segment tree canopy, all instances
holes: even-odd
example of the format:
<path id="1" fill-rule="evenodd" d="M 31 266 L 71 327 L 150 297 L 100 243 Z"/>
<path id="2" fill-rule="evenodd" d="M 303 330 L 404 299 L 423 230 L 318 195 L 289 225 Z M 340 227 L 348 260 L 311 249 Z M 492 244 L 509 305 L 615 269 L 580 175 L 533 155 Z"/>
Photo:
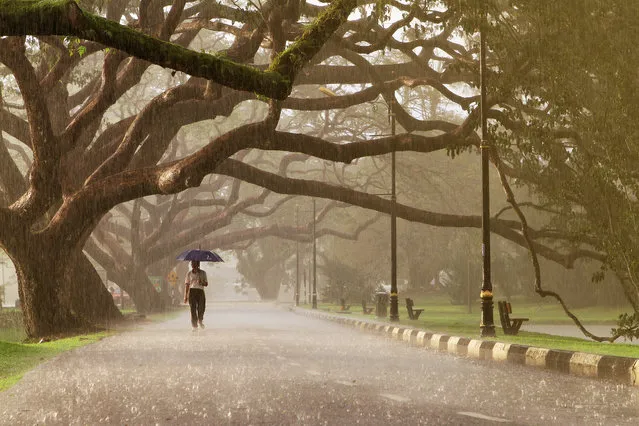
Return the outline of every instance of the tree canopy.
<path id="1" fill-rule="evenodd" d="M 234 199 L 232 178 L 282 194 L 321 197 L 388 214 L 392 203 L 374 191 L 377 157 L 394 151 L 413 156 L 403 172 L 412 193 L 418 192 L 420 157 L 445 153 L 453 159 L 478 149 L 478 30 L 483 12 L 488 17 L 489 73 L 489 135 L 509 182 L 535 190 L 522 206 L 544 212 L 529 231 L 535 252 L 567 267 L 582 257 L 598 260 L 617 275 L 634 312 L 639 311 L 635 231 L 634 125 L 636 78 L 632 32 L 639 7 L 623 1 L 572 1 L 549 3 L 541 1 L 424 1 L 360 2 L 338 0 L 325 4 L 275 0 L 263 3 L 161 1 L 157 0 L 91 2 L 25 0 L 20 2 L 0 1 L 0 36 L 0 57 L 3 78 L 0 157 L 0 243 L 17 267 L 28 333 L 32 336 L 49 334 L 118 312 L 109 308 L 105 293 L 96 285 L 81 289 L 96 303 L 90 310 L 71 283 L 91 267 L 81 249 L 100 255 L 89 236 L 113 207 L 129 202 L 127 213 L 138 217 L 144 198 L 177 194 L 175 204 L 185 200 L 184 191 L 206 185 L 211 174 L 220 181 L 210 193 L 226 200 L 229 215 L 256 193 Z M 441 227 L 481 227 L 480 215 L 435 206 L 415 197 L 402 199 L 396 210 L 401 219 Z M 492 232 L 519 245 L 527 245 L 519 220 L 500 211 L 491 221 Z M 35 262 L 32 254 L 40 250 L 58 253 L 62 261 Z M 398 124 L 397 135 L 391 135 L 383 121 L 389 108 Z M 183 144 L 178 135 L 197 134 L 198 143 Z M 207 138 L 191 131 L 199 124 L 209 129 Z M 349 174 L 336 171 L 335 164 L 348 165 Z M 131 238 L 129 254 L 139 241 Z"/>

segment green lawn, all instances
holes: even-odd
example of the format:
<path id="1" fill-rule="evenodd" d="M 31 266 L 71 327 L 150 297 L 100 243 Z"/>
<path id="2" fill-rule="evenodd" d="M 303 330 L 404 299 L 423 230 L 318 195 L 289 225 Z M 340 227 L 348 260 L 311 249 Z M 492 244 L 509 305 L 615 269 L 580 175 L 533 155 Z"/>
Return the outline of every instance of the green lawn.
<path id="1" fill-rule="evenodd" d="M 400 324 L 451 335 L 472 338 L 479 338 L 480 305 L 473 306 L 473 312 L 469 314 L 466 306 L 451 305 L 445 297 L 414 297 L 415 308 L 424 310 L 417 321 L 409 320 L 403 300 L 400 300 Z M 503 335 L 499 322 L 499 314 L 495 303 L 494 316 L 498 336 L 495 340 L 531 346 L 601 354 L 639 358 L 639 346 L 635 345 L 618 343 L 613 344 L 596 342 L 584 339 L 549 335 L 522 331 L 516 336 Z M 536 303 L 512 301 L 513 316 L 530 318 L 529 324 L 574 324 L 565 314 L 559 305 L 545 302 Z M 623 310 L 619 310 L 594 307 L 592 308 L 576 309 L 572 311 L 586 324 L 611 324 L 611 329 L 615 319 Z M 349 317 L 378 320 L 374 315 L 363 315 L 360 304 L 351 304 Z M 318 309 L 333 312 L 340 310 L 340 305 L 325 303 L 318 303 Z M 311 305 L 301 305 L 301 307 L 309 309 Z M 373 303 L 366 306 L 373 307 Z"/>
<path id="2" fill-rule="evenodd" d="M 422 296 L 413 298 L 416 308 L 425 308 L 424 316 L 428 311 L 429 316 L 435 319 L 441 319 L 448 321 L 471 324 L 476 324 L 479 313 L 480 305 L 478 300 L 472 307 L 472 313 L 468 313 L 468 307 L 464 305 L 452 305 L 446 296 Z M 533 302 L 514 299 L 511 304 L 513 312 L 511 316 L 531 318 L 529 323 L 538 325 L 545 324 L 573 324 L 572 320 L 568 317 L 558 303 L 550 299 L 540 300 Z M 614 324 L 619 315 L 624 312 L 628 312 L 630 309 L 602 307 L 590 307 L 586 308 L 570 309 L 584 324 Z M 406 313 L 404 299 L 400 299 L 400 312 Z M 498 320 L 497 300 L 495 300 L 494 310 L 496 319 Z"/>
<path id="3" fill-rule="evenodd" d="M 95 342 L 107 336 L 115 334 L 119 330 L 126 329 L 130 326 L 135 327 L 136 323 L 123 323 L 121 327 L 117 326 L 112 330 L 66 338 L 44 343 L 24 343 L 26 336 L 20 324 L 15 323 L 16 312 L 4 311 L 0 318 L 5 328 L 0 327 L 0 392 L 7 389 L 17 382 L 25 373 L 43 362 L 63 352 Z M 163 322 L 174 318 L 182 313 L 184 309 L 180 308 L 162 313 L 147 315 L 144 321 L 151 322 Z M 124 313 L 133 313 L 136 311 L 128 311 Z"/>
<path id="4" fill-rule="evenodd" d="M 17 382 L 25 373 L 41 363 L 63 352 L 83 346 L 97 341 L 111 334 L 107 332 L 96 333 L 61 339 L 55 341 L 42 343 L 21 343 L 0 341 L 0 391 L 4 391 Z"/>
<path id="5" fill-rule="evenodd" d="M 419 322 L 423 320 L 435 326 L 448 326 L 467 325 L 472 326 L 478 323 L 480 308 L 479 300 L 471 306 L 473 312 L 469 313 L 467 305 L 452 305 L 446 295 L 436 295 L 432 296 L 418 296 L 413 298 L 415 309 L 425 309 Z M 530 319 L 529 324 L 541 325 L 546 324 L 560 325 L 565 324 L 573 324 L 572 320 L 567 316 L 558 303 L 549 299 L 533 302 L 514 299 L 511 304 L 513 312 L 510 316 L 519 317 L 525 317 Z M 624 312 L 629 312 L 630 308 L 587 307 L 587 308 L 570 309 L 584 324 L 607 324 L 614 325 L 619 315 Z M 319 303 L 317 308 L 335 310 L 339 309 L 338 305 L 326 303 Z M 400 316 L 407 316 L 404 298 L 400 297 L 399 303 L 400 311 Z M 361 302 L 350 306 L 352 311 L 361 311 Z M 497 323 L 499 318 L 496 301 L 495 299 L 494 314 Z M 373 302 L 367 304 L 368 307 L 374 307 Z"/>

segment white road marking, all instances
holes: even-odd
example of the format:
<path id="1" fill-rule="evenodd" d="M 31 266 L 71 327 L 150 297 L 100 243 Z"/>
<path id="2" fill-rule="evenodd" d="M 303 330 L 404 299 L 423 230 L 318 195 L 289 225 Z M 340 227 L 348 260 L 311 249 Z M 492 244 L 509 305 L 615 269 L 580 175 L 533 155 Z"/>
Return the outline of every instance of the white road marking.
<path id="1" fill-rule="evenodd" d="M 296 362 L 289 362 L 289 365 L 298 367 L 302 365 L 301 364 Z"/>
<path id="2" fill-rule="evenodd" d="M 320 376 L 321 374 L 321 373 L 315 370 L 307 370 L 307 373 L 314 376 Z"/>
<path id="3" fill-rule="evenodd" d="M 383 393 L 379 396 L 398 402 L 406 402 L 410 401 L 410 398 L 405 397 L 397 395 L 391 394 Z"/>
<path id="4" fill-rule="evenodd" d="M 493 417 L 473 412 L 458 412 L 457 414 L 476 418 L 486 420 L 503 423 L 511 422 L 509 420 L 501 418 Z"/>
<path id="5" fill-rule="evenodd" d="M 353 386 L 356 384 L 351 381 L 341 380 L 336 380 L 335 382 L 339 384 L 341 384 L 347 386 Z"/>

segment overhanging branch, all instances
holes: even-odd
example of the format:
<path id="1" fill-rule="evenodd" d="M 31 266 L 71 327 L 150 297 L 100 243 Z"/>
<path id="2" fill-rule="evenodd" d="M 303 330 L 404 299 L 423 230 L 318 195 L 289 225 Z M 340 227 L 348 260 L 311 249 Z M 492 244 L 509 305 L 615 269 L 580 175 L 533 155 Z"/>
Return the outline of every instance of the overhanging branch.
<path id="1" fill-rule="evenodd" d="M 278 193 L 303 195 L 340 201 L 364 208 L 390 214 L 391 208 L 391 202 L 378 196 L 322 182 L 282 177 L 256 168 L 244 163 L 232 159 L 228 159 L 216 169 L 216 173 L 234 177 Z M 433 226 L 457 228 L 465 227 L 476 228 L 481 228 L 481 216 L 467 215 L 458 215 L 430 212 L 401 204 L 397 204 L 397 216 L 403 219 Z M 532 243 L 539 254 L 548 259 L 569 268 L 573 265 L 575 260 L 582 257 L 603 261 L 605 256 L 589 250 L 577 249 L 567 253 L 561 253 L 550 247 L 537 243 Z M 519 231 L 521 224 L 517 221 L 492 219 L 491 224 L 491 231 L 498 235 L 523 247 L 527 244 L 523 235 Z"/>
<path id="2" fill-rule="evenodd" d="M 226 58 L 197 52 L 150 36 L 83 10 L 72 0 L 24 0 L 20 1 L 2 0 L 0 4 L 0 36 L 53 35 L 74 36 L 82 39 L 94 41 L 163 67 L 178 70 L 193 76 L 205 78 L 234 89 L 255 92 L 273 99 L 285 99 L 291 92 L 294 78 L 299 70 L 313 57 L 341 24 L 347 20 L 349 14 L 356 4 L 356 0 L 335 0 L 308 28 L 301 37 L 277 58 L 268 70 L 262 71 L 252 67 L 236 63 Z"/>

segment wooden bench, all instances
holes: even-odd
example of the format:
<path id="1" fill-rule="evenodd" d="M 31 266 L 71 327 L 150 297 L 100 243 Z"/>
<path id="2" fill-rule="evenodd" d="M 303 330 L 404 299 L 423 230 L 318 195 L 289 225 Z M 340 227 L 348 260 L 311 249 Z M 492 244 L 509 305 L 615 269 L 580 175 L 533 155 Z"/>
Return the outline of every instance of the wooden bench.
<path id="1" fill-rule="evenodd" d="M 413 300 L 410 298 L 406 298 L 406 307 L 408 312 L 409 318 L 409 319 L 413 320 L 417 320 L 422 312 L 425 310 L 423 309 L 415 309 L 413 308 L 414 304 Z"/>
<path id="2" fill-rule="evenodd" d="M 364 314 L 371 314 L 374 309 L 374 307 L 372 307 L 368 308 L 364 299 L 362 299 L 362 310 Z"/>
<path id="3" fill-rule="evenodd" d="M 512 312 L 511 304 L 506 301 L 498 301 L 498 305 L 500 320 L 504 334 L 509 335 L 517 335 L 520 328 L 524 322 L 529 320 L 529 318 L 511 318 L 510 315 Z"/>

